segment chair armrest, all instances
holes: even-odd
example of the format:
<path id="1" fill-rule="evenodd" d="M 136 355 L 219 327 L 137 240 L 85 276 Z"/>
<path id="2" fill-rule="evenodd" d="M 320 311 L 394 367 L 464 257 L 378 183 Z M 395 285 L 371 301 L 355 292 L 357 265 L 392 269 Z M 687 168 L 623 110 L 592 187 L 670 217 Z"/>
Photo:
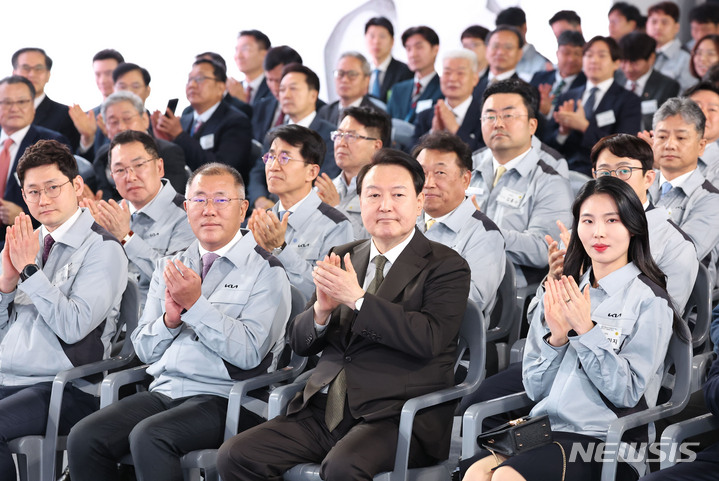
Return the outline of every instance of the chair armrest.
<path id="1" fill-rule="evenodd" d="M 268 387 L 273 384 L 289 380 L 296 375 L 296 370 L 290 367 L 286 367 L 273 372 L 264 374 L 242 381 L 236 382 L 231 389 L 228 402 L 227 415 L 224 438 L 226 440 L 235 435 L 238 431 L 241 404 L 246 398 L 248 392 L 263 387 Z"/>
<path id="2" fill-rule="evenodd" d="M 102 408 L 119 400 L 119 391 L 120 387 L 145 380 L 148 376 L 146 372 L 147 365 L 134 367 L 123 371 L 113 373 L 105 377 L 101 385 L 100 407 Z"/>
<path id="3" fill-rule="evenodd" d="M 268 420 L 282 414 L 286 414 L 286 409 L 289 402 L 298 392 L 302 391 L 313 370 L 310 370 L 297 377 L 293 383 L 285 386 L 280 386 L 273 390 L 269 397 L 268 404 Z"/>
<path id="4" fill-rule="evenodd" d="M 660 443 L 662 454 L 660 458 L 660 469 L 665 469 L 674 465 L 678 456 L 683 453 L 677 451 L 679 445 L 687 438 L 713 430 L 719 429 L 719 418 L 710 413 L 709 413 L 671 425 L 664 430 L 662 434 Z"/>
<path id="5" fill-rule="evenodd" d="M 465 460 L 476 454 L 478 446 L 476 441 L 477 437 L 482 431 L 482 423 L 487 417 L 530 406 L 534 403 L 524 392 L 521 392 L 501 397 L 472 405 L 465 412 L 463 418 L 462 456 Z"/>
<path id="6" fill-rule="evenodd" d="M 522 362 L 523 358 L 523 355 L 526 343 L 526 338 L 518 339 L 512 346 L 510 352 L 510 358 L 509 362 L 510 364 L 518 362 Z"/>
<path id="7" fill-rule="evenodd" d="M 701 390 L 706 380 L 709 369 L 714 359 L 714 355 L 713 351 L 703 353 L 694 355 L 692 359 L 692 379 L 690 387 L 690 392 L 695 392 Z"/>

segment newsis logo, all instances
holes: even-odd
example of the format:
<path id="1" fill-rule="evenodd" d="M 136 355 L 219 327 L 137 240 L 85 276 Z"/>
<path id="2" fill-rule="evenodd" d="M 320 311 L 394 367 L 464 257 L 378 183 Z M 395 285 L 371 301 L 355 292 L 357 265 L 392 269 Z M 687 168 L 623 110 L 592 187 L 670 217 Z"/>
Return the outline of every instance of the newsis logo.
<path id="1" fill-rule="evenodd" d="M 568 462 L 574 462 L 578 460 L 585 462 L 593 461 L 599 463 L 613 460 L 619 455 L 620 459 L 629 462 L 641 462 L 645 461 L 658 462 L 672 461 L 676 463 L 681 462 L 693 462 L 698 454 L 691 449 L 699 446 L 699 442 L 671 443 L 621 443 L 618 447 L 615 443 L 610 444 L 599 442 L 597 443 L 590 443 L 585 446 L 580 443 L 573 443 Z"/>

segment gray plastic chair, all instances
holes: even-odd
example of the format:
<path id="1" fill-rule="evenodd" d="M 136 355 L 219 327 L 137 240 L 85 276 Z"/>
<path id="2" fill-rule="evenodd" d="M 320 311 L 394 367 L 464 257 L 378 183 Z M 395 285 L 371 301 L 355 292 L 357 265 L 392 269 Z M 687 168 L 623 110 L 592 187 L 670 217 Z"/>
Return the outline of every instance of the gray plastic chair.
<path id="1" fill-rule="evenodd" d="M 495 342 L 498 354 L 498 367 L 500 372 L 507 367 L 509 355 L 508 349 L 519 337 L 520 332 L 521 314 L 516 300 L 517 294 L 515 269 L 513 263 L 506 258 L 505 273 L 498 289 L 496 304 L 489 315 L 489 325 L 495 325 L 487 330 L 487 342 Z"/>
<path id="2" fill-rule="evenodd" d="M 668 427 L 663 431 L 660 442 L 660 446 L 662 454 L 660 458 L 660 469 L 666 469 L 675 465 L 677 457 L 682 454 L 677 451 L 677 447 L 685 440 L 690 437 L 715 430 L 719 430 L 719 418 L 710 413 L 673 424 Z"/>
<path id="3" fill-rule="evenodd" d="M 691 330 L 693 347 L 695 351 L 700 352 L 705 348 L 709 337 L 709 331 L 712 318 L 711 282 L 708 270 L 704 265 L 700 263 L 696 279 L 691 293 L 684 310 L 682 317 L 687 324 L 691 322 L 694 324 Z"/>
<path id="4" fill-rule="evenodd" d="M 469 300 L 461 327 L 456 366 L 467 348 L 469 349 L 470 361 L 467 376 L 463 382 L 452 387 L 411 399 L 406 401 L 401 412 L 399 430 L 398 443 L 393 471 L 377 474 L 373 480 L 392 481 L 426 481 L 449 478 L 449 473 L 446 466 L 440 464 L 424 468 L 408 469 L 408 460 L 413 421 L 416 414 L 423 409 L 460 398 L 475 391 L 485 376 L 485 356 L 486 324 L 482 314 L 474 302 Z M 292 384 L 278 388 L 271 393 L 268 408 L 268 419 L 284 413 L 289 402 L 296 393 L 303 389 L 310 373 L 305 373 Z M 319 481 L 319 464 L 300 464 L 287 471 L 284 476 L 285 481 Z"/>
<path id="5" fill-rule="evenodd" d="M 630 429 L 650 423 L 676 414 L 682 410 L 688 402 L 690 391 L 692 360 L 692 348 L 690 343 L 683 341 L 675 334 L 671 338 L 665 362 L 665 373 L 673 365 L 675 369 L 674 384 L 670 399 L 664 403 L 648 409 L 619 418 L 610 424 L 607 435 L 606 442 L 607 446 L 618 446 L 623 434 Z M 535 403 L 524 392 L 520 392 L 470 406 L 465 412 L 463 419 L 462 457 L 467 460 L 475 455 L 479 448 L 476 441 L 477 437 L 482 431 L 482 423 L 487 417 L 531 406 Z M 617 462 L 616 458 L 604 461 L 601 478 L 602 481 L 612 481 L 616 478 Z M 686 338 L 690 339 L 688 327 L 682 323 L 677 326 L 682 330 Z"/>
<path id="6" fill-rule="evenodd" d="M 400 119 L 392 118 L 392 124 L 391 139 L 393 144 L 396 144 L 396 148 L 407 151 L 413 146 L 414 140 L 415 127 L 414 124 L 408 122 Z"/>
<path id="7" fill-rule="evenodd" d="M 40 481 L 55 480 L 58 472 L 62 469 L 62 454 L 66 447 L 67 436 L 58 434 L 61 412 L 62 396 L 66 385 L 71 381 L 128 365 L 136 356 L 131 342 L 125 342 L 119 354 L 110 358 L 74 368 L 58 373 L 52 383 L 51 397 L 45 434 L 28 436 L 14 439 L 8 443 L 10 450 L 17 455 L 20 481 Z M 117 330 L 125 326 L 128 337 L 137 326 L 138 320 L 139 292 L 135 280 L 129 279 L 122 298 Z"/>

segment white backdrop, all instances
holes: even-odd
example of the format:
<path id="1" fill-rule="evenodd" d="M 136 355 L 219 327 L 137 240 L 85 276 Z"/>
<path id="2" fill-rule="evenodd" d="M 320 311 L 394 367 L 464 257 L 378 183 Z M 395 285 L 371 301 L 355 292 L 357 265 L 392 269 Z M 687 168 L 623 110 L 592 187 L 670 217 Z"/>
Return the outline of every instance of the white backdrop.
<path id="1" fill-rule="evenodd" d="M 395 57 L 405 59 L 400 39 L 402 30 L 414 25 L 425 24 L 435 29 L 440 37 L 440 60 L 442 51 L 460 47 L 460 33 L 468 26 L 476 23 L 492 29 L 496 12 L 507 6 L 521 4 L 528 16 L 528 40 L 553 61 L 557 44 L 546 21 L 559 9 L 576 9 L 582 18 L 586 39 L 598 34 L 606 35 L 607 15 L 611 0 L 584 2 L 553 0 L 443 0 L 307 0 L 303 1 L 279 0 L 257 2 L 205 0 L 201 1 L 131 0 L 121 3 L 92 0 L 36 0 L 32 3 L 6 2 L 0 36 L 0 77 L 11 74 L 11 54 L 19 48 L 33 46 L 44 48 L 54 62 L 51 79 L 45 90 L 51 98 L 66 104 L 79 103 L 86 111 L 98 104 L 101 98 L 95 85 L 91 65 L 92 55 L 104 48 L 114 48 L 120 51 L 127 61 L 136 63 L 150 70 L 152 91 L 147 103 L 149 110 L 162 109 L 170 97 L 180 97 L 180 112 L 187 104 L 184 93 L 184 85 L 195 54 L 210 50 L 222 54 L 228 63 L 228 75 L 241 78 L 233 59 L 235 41 L 238 30 L 256 28 L 266 33 L 274 45 L 287 44 L 298 50 L 306 64 L 318 73 L 322 81 L 321 98 L 334 98 L 334 92 L 328 88 L 325 67 L 326 56 L 330 71 L 339 52 L 352 49 L 364 52 L 363 24 L 370 17 L 382 13 L 392 18 L 395 26 Z"/>

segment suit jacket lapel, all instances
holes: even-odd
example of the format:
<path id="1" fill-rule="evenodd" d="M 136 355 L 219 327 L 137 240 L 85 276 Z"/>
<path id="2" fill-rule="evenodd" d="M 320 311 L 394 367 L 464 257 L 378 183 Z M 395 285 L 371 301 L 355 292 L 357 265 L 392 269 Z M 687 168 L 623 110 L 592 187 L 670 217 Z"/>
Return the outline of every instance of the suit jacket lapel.
<path id="1" fill-rule="evenodd" d="M 431 251 L 427 239 L 415 228 L 414 237 L 397 259 L 395 263 L 390 269 L 376 294 L 377 296 L 391 301 L 395 299 L 422 270 L 428 263 L 426 257 Z"/>

